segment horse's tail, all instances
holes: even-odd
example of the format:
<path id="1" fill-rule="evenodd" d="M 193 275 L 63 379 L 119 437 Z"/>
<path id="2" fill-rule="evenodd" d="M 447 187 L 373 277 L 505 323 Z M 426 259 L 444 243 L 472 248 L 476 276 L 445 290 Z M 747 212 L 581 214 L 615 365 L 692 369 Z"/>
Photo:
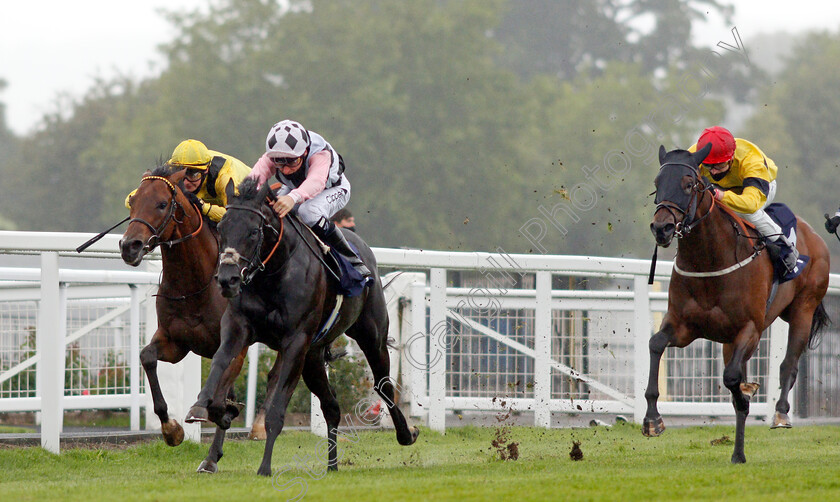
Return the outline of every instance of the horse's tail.
<path id="1" fill-rule="evenodd" d="M 342 349 L 335 353 L 331 352 L 331 346 L 327 345 L 324 350 L 324 358 L 325 364 L 329 365 L 333 362 L 347 355 L 347 351 Z"/>
<path id="2" fill-rule="evenodd" d="M 809 338 L 808 345 L 811 350 L 816 349 L 821 342 L 823 330 L 831 324 L 831 320 L 828 315 L 822 301 L 818 306 L 814 313 Z"/>

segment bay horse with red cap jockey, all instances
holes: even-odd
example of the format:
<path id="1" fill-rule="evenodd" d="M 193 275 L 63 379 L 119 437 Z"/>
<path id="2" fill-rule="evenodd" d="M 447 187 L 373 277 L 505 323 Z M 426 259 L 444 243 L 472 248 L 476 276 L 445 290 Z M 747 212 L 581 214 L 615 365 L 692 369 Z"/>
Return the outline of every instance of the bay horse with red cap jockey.
<path id="1" fill-rule="evenodd" d="M 747 383 L 746 364 L 756 349 L 762 333 L 778 316 L 789 323 L 788 346 L 780 371 L 781 394 L 776 406 L 773 427 L 790 427 L 788 394 L 796 379 L 799 357 L 809 344 L 813 347 L 822 329 L 830 322 L 822 302 L 828 286 L 829 256 L 826 244 L 804 220 L 797 219 L 799 253 L 810 256 L 810 261 L 797 277 L 782 284 L 774 291 L 774 269 L 768 254 L 759 242 L 760 236 L 740 223 L 740 219 L 715 197 L 715 190 L 701 174 L 700 168 L 713 146 L 708 143 L 695 152 L 680 150 L 667 151 L 660 146 L 660 171 L 655 180 L 657 205 L 650 227 L 658 246 L 667 247 L 676 236 L 679 244 L 669 285 L 668 309 L 659 330 L 650 340 L 650 373 L 646 392 L 647 410 L 643 424 L 644 436 L 658 436 L 666 428 L 657 408 L 660 360 L 666 347 L 684 347 L 699 338 L 722 343 L 725 366 L 722 382 L 731 393 L 736 415 L 736 434 L 731 463 L 745 463 L 744 431 L 751 398 L 758 389 L 758 383 Z"/>

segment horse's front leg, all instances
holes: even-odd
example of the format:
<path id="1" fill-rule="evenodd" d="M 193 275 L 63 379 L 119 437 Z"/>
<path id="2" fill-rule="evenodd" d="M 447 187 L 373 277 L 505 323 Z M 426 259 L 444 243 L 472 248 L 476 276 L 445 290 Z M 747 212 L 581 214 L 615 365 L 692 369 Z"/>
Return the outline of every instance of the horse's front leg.
<path id="1" fill-rule="evenodd" d="M 297 333 L 288 337 L 285 344 L 278 353 L 279 366 L 276 366 L 277 372 L 277 385 L 274 389 L 270 389 L 266 401 L 265 425 L 266 429 L 266 440 L 263 458 L 257 473 L 262 476 L 270 476 L 273 446 L 284 425 L 286 409 L 303 370 L 307 340 L 303 333 Z"/>
<path id="2" fill-rule="evenodd" d="M 243 316 L 233 313 L 229 309 L 223 316 L 221 323 L 221 343 L 213 357 L 209 374 L 206 381 L 199 394 L 196 402 L 189 411 L 185 420 L 187 423 L 208 421 L 210 414 L 208 410 L 221 385 L 233 359 L 243 351 L 248 345 L 250 327 L 247 321 Z M 222 389 L 225 393 L 228 389 Z"/>
<path id="3" fill-rule="evenodd" d="M 154 410 L 160 421 L 162 434 L 167 445 L 172 446 L 178 446 L 184 440 L 184 431 L 180 424 L 174 419 L 170 419 L 168 415 L 168 407 L 161 390 L 156 370 L 158 360 L 162 359 L 168 362 L 177 363 L 188 353 L 166 339 L 165 335 L 159 328 L 154 335 L 151 342 L 140 351 L 140 360 L 149 382 L 149 389 L 152 395 Z"/>
<path id="4" fill-rule="evenodd" d="M 242 404 L 235 401 L 235 395 L 233 391 L 233 385 L 236 379 L 240 374 L 249 346 L 246 345 L 237 356 L 233 358 L 223 375 L 221 381 L 217 387 L 212 401 L 208 410 L 212 421 L 217 424 L 225 430 L 229 428 L 232 420 L 239 416 Z"/>
<path id="5" fill-rule="evenodd" d="M 758 387 L 753 384 L 745 384 L 746 376 L 745 366 L 757 346 L 760 335 L 753 322 L 749 322 L 740 332 L 731 346 L 732 354 L 725 367 L 723 376 L 724 384 L 731 392 L 733 405 L 736 412 L 736 422 L 735 445 L 731 460 L 733 464 L 746 462 L 744 449 L 745 433 L 745 425 L 749 412 L 750 397 Z"/>
<path id="6" fill-rule="evenodd" d="M 665 350 L 671 343 L 671 330 L 666 327 L 663 322 L 663 328 L 652 337 L 649 342 L 650 364 L 648 385 L 645 393 L 645 397 L 647 402 L 647 410 L 643 422 L 642 433 L 648 437 L 655 437 L 660 435 L 665 429 L 664 421 L 658 411 L 657 405 L 659 394 L 659 371 L 661 358 Z"/>

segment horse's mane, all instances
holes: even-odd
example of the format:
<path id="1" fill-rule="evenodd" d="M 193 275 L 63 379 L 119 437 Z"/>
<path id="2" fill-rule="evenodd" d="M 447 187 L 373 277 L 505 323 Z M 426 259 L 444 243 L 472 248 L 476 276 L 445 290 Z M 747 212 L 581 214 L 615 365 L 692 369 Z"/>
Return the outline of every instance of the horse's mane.
<path id="1" fill-rule="evenodd" d="M 239 195 L 235 198 L 241 201 L 251 201 L 257 198 L 260 190 L 258 179 L 249 177 L 244 179 L 238 186 Z"/>
<path id="2" fill-rule="evenodd" d="M 160 164 L 151 171 L 149 175 L 154 176 L 159 176 L 164 177 L 173 174 L 168 164 L 164 163 Z"/>

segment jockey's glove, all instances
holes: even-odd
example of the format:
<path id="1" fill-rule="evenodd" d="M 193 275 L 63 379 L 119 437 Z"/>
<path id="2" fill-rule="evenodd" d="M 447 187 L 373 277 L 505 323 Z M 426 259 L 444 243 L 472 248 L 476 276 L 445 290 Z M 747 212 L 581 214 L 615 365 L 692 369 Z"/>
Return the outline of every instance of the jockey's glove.
<path id="1" fill-rule="evenodd" d="M 186 197 L 192 205 L 198 206 L 200 208 L 204 205 L 204 201 L 201 199 L 195 194 L 191 192 L 184 191 L 184 193 Z"/>
<path id="2" fill-rule="evenodd" d="M 833 217 L 829 217 L 828 214 L 825 214 L 826 221 L 825 222 L 825 226 L 826 230 L 830 233 L 836 234 L 837 229 L 840 224 L 840 210 Z"/>

